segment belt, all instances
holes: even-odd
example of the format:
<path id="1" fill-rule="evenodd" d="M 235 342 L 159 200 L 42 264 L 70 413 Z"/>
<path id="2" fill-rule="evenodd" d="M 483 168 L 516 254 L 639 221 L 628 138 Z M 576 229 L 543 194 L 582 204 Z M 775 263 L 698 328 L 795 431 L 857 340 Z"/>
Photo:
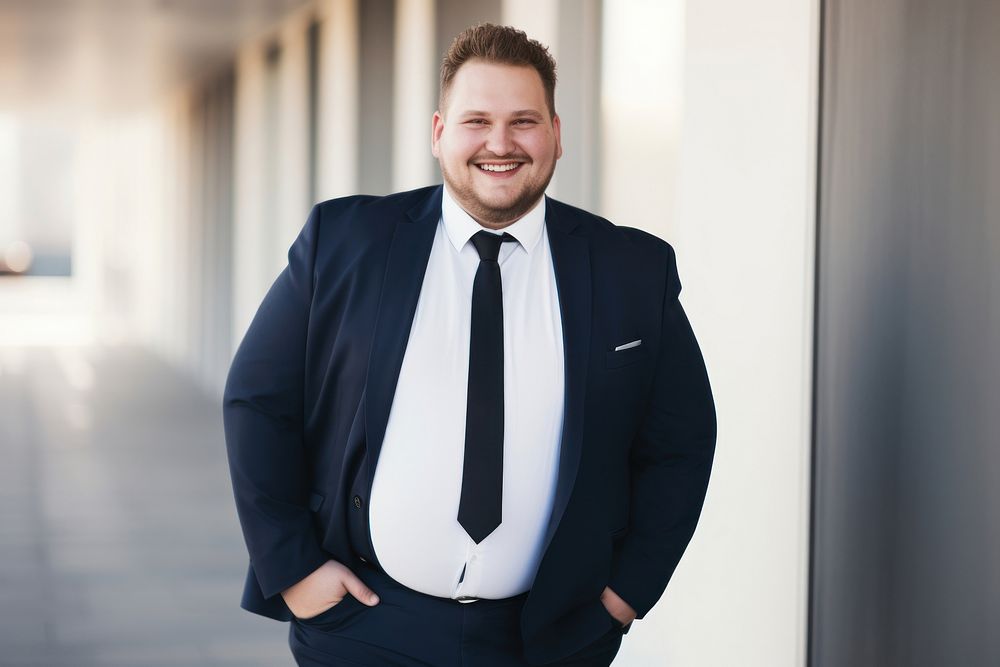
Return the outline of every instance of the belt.
<path id="1" fill-rule="evenodd" d="M 482 600 L 494 600 L 494 598 L 481 598 L 473 596 L 461 596 L 457 598 L 449 598 L 461 603 L 470 603 Z M 365 557 L 358 556 L 358 560 L 366 566 L 377 571 L 383 575 L 388 576 L 382 568 L 364 558 Z M 518 598 L 527 596 L 527 592 L 526 592 L 505 599 L 508 599 Z"/>

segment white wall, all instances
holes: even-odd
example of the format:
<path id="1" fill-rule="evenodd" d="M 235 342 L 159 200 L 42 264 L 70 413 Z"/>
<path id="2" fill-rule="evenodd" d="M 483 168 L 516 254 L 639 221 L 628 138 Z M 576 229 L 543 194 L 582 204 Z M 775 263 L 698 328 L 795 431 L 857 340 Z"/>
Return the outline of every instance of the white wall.
<path id="1" fill-rule="evenodd" d="M 402 191 L 425 186 L 433 182 L 438 168 L 430 152 L 431 118 L 438 104 L 435 95 L 437 78 L 434 74 L 439 66 L 439 58 L 434 52 L 434 0 L 396 0 L 394 30 L 395 34 L 393 92 L 393 191 Z"/>
<path id="2" fill-rule="evenodd" d="M 677 251 L 683 303 L 706 358 L 716 400 L 719 431 L 715 464 L 701 522 L 660 604 L 628 634 L 618 665 L 674 665 L 686 667 L 788 667 L 805 665 L 808 534 L 814 208 L 818 34 L 818 1 L 772 0 L 750 3 L 733 0 L 701 0 L 686 3 L 684 28 L 683 109 L 673 212 L 661 230 Z"/>
<path id="3" fill-rule="evenodd" d="M 268 288 L 287 263 L 287 252 L 306 219 L 313 202 L 309 201 L 309 140 L 307 42 L 308 25 L 316 13 L 308 6 L 288 16 L 279 26 L 244 45 L 237 57 L 236 68 L 234 167 L 235 171 L 232 347 L 234 353 Z M 321 173 L 317 186 L 342 178 L 328 163 L 330 151 L 323 151 L 318 169 Z M 281 50 L 275 73 L 269 73 L 265 54 L 273 44 Z M 331 110 L 329 95 L 320 92 L 320 112 Z M 320 82 L 321 90 L 328 91 L 331 80 L 329 76 Z M 337 3 L 328 3 L 319 9 L 335 12 Z M 329 56 L 331 49 L 328 40 L 319 47 Z M 276 86 L 271 89 L 268 79 L 276 75 Z M 271 154 L 271 146 L 281 149 Z M 329 141 L 329 132 L 323 139 Z"/>
<path id="4" fill-rule="evenodd" d="M 276 146 L 280 148 L 277 155 L 266 157 L 278 160 L 277 183 L 267 184 L 278 192 L 274 220 L 265 221 L 277 231 L 267 252 L 273 261 L 271 272 L 271 280 L 287 265 L 287 252 L 303 225 L 314 202 L 309 201 L 310 186 L 309 162 L 308 67 L 307 38 L 308 26 L 313 17 L 312 8 L 307 6 L 283 21 L 279 36 L 282 51 L 279 72 L 278 138 Z"/>
<path id="5" fill-rule="evenodd" d="M 264 49 L 260 42 L 256 41 L 243 46 L 236 58 L 234 173 L 235 177 L 234 216 L 233 330 L 232 335 L 234 352 L 242 338 L 273 276 L 268 276 L 263 268 L 271 266 L 266 262 L 264 220 L 266 190 L 267 186 L 263 164 L 270 157 L 265 154 L 265 123 Z"/>
<path id="6" fill-rule="evenodd" d="M 683 109 L 682 66 L 684 54 L 684 0 L 605 0 L 602 17 L 600 120 L 600 212 L 617 224 L 644 228 L 663 236 L 668 229 L 673 207 L 680 126 Z"/>
<path id="7" fill-rule="evenodd" d="M 319 201 L 336 197 L 356 194 L 358 175 L 357 171 L 359 144 L 358 137 L 359 74 L 358 15 L 357 0 L 320 0 L 317 4 L 321 22 L 319 78 L 319 114 L 316 193 Z"/>

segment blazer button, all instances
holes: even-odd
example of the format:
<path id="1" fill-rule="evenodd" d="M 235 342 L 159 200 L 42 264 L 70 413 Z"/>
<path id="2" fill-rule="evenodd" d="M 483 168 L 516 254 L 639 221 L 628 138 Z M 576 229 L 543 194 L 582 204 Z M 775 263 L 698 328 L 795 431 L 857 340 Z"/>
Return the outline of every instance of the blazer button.
<path id="1" fill-rule="evenodd" d="M 353 499 L 353 501 L 355 508 L 360 509 L 362 505 L 362 502 L 360 496 L 356 495 L 355 495 Z"/>

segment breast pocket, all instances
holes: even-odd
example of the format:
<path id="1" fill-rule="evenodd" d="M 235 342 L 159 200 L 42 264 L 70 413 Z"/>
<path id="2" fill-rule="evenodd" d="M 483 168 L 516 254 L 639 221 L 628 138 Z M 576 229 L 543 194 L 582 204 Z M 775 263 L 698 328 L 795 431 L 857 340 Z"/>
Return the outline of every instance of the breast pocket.
<path id="1" fill-rule="evenodd" d="M 622 367 L 641 362 L 648 359 L 647 348 L 641 339 L 633 339 L 616 345 L 606 352 L 606 367 L 609 369 Z"/>

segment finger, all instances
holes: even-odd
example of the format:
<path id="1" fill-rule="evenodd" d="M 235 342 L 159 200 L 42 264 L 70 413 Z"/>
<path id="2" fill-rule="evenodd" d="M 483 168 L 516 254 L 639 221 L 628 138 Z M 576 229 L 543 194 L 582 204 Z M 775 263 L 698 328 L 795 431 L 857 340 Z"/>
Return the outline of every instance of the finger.
<path id="1" fill-rule="evenodd" d="M 343 582 L 347 591 L 357 599 L 367 605 L 373 606 L 379 602 L 378 596 L 369 588 L 351 571 Z"/>

